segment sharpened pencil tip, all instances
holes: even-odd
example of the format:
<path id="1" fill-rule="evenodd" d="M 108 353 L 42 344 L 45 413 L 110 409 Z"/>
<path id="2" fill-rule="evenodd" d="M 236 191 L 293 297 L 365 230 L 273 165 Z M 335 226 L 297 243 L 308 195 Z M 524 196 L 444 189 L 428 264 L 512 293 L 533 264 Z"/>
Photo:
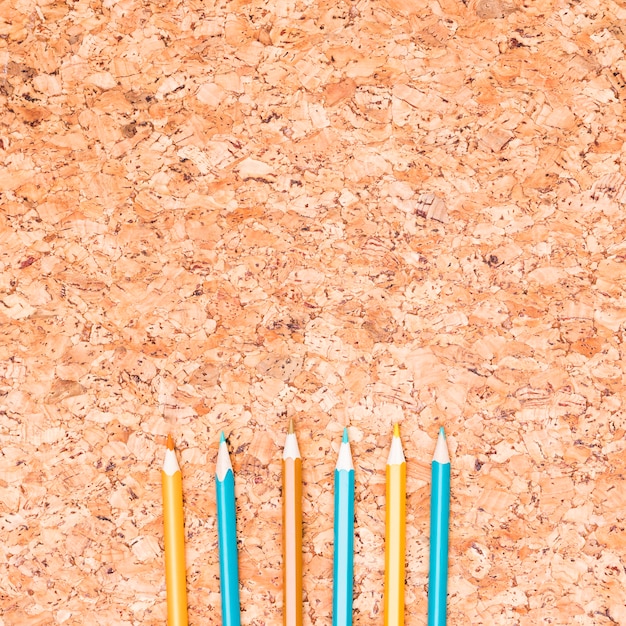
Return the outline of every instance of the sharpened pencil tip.
<path id="1" fill-rule="evenodd" d="M 399 438 L 400 436 L 400 428 L 398 423 L 395 423 L 393 427 L 393 436 Z"/>
<path id="2" fill-rule="evenodd" d="M 170 450 L 174 450 L 174 442 L 171 433 L 167 435 L 166 447 Z"/>
<path id="3" fill-rule="evenodd" d="M 223 431 L 221 431 L 220 434 L 220 444 L 225 442 L 226 441 L 225 438 Z"/>
<path id="4" fill-rule="evenodd" d="M 354 471 L 354 467 L 350 447 L 348 435 L 348 429 L 346 426 L 343 431 L 342 442 L 339 448 L 339 452 L 336 466 L 336 470 L 343 471 Z"/>
<path id="5" fill-rule="evenodd" d="M 441 427 L 438 434 L 436 446 L 434 455 L 433 460 L 440 463 L 449 463 L 450 461 L 446 437 L 445 432 L 443 427 Z"/>
<path id="6" fill-rule="evenodd" d="M 294 429 L 294 424 L 293 419 L 290 419 L 289 421 L 288 430 L 288 434 L 294 434 L 295 430 Z"/>

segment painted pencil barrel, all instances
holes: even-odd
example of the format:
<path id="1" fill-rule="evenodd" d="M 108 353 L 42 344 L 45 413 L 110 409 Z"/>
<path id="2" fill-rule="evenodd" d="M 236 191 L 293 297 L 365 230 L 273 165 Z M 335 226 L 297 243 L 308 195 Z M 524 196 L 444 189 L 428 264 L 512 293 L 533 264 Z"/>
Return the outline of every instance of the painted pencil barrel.
<path id="1" fill-rule="evenodd" d="M 333 604 L 332 620 L 333 626 L 350 626 L 352 622 L 353 584 L 353 553 L 354 531 L 354 471 L 335 470 L 335 495 L 334 499 L 335 507 L 334 535 Z"/>
<path id="2" fill-rule="evenodd" d="M 302 620 L 302 482 L 301 473 L 302 463 L 300 458 L 291 458 L 283 460 L 283 579 L 284 583 L 283 590 L 284 598 L 283 621 L 284 626 L 302 626 Z"/>
<path id="3" fill-rule="evenodd" d="M 406 463 L 387 466 L 386 507 L 385 571 L 385 626 L 402 626 L 404 622 L 404 591 L 405 569 L 405 524 L 406 502 Z"/>
<path id="4" fill-rule="evenodd" d="M 450 464 L 433 461 L 432 466 L 431 511 L 430 536 L 430 560 L 428 606 L 428 626 L 445 626 L 447 617 L 448 545 L 450 497 Z"/>
<path id="5" fill-rule="evenodd" d="M 218 535 L 222 616 L 222 622 L 224 626 L 240 626 L 240 609 L 238 563 L 236 529 L 236 514 L 234 488 L 234 476 L 232 470 L 227 470 L 223 480 L 216 480 Z"/>
<path id="6" fill-rule="evenodd" d="M 186 571 L 184 541 L 184 530 L 182 484 L 181 472 L 177 471 L 172 476 L 162 471 L 162 493 L 164 505 L 163 517 L 164 523 L 164 541 L 167 605 L 167 626 L 188 626 L 187 606 L 186 579 Z"/>

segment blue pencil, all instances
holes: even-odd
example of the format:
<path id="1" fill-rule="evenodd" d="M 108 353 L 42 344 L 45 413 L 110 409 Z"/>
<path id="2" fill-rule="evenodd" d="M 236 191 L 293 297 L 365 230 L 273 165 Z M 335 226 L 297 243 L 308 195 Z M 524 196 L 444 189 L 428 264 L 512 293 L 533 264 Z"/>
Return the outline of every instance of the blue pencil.
<path id="1" fill-rule="evenodd" d="M 333 601 L 332 622 L 333 626 L 348 626 L 352 625 L 353 579 L 354 506 L 354 470 L 348 437 L 348 430 L 344 428 L 343 435 L 335 471 L 334 516 L 334 542 Z"/>
<path id="2" fill-rule="evenodd" d="M 441 426 L 432 463 L 430 539 L 430 560 L 428 602 L 428 626 L 446 626 L 447 617 L 448 548 L 450 493 L 450 461 L 444 429 Z"/>
<path id="3" fill-rule="evenodd" d="M 227 445 L 223 433 L 221 433 L 216 469 L 217 516 L 220 571 L 220 580 L 222 615 L 222 626 L 240 626 L 240 609 L 238 563 L 236 529 L 236 517 L 234 483 L 234 476 Z"/>

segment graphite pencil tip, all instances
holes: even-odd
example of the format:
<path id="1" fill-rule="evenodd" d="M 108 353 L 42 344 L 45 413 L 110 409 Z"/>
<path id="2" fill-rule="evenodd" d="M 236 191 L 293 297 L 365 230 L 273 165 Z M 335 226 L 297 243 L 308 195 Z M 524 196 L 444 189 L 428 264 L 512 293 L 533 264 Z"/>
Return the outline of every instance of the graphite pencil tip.
<path id="1" fill-rule="evenodd" d="M 167 436 L 166 447 L 170 450 L 174 450 L 174 442 L 171 434 L 170 432 Z"/>
<path id="2" fill-rule="evenodd" d="M 399 438 L 400 436 L 400 428 L 398 423 L 395 423 L 393 427 L 393 436 Z"/>
<path id="3" fill-rule="evenodd" d="M 289 421 L 288 430 L 288 434 L 294 434 L 295 430 L 294 429 L 294 423 L 292 417 Z"/>
<path id="4" fill-rule="evenodd" d="M 348 432 L 348 428 L 346 427 L 344 427 L 342 439 L 342 443 L 348 443 L 349 441 Z"/>

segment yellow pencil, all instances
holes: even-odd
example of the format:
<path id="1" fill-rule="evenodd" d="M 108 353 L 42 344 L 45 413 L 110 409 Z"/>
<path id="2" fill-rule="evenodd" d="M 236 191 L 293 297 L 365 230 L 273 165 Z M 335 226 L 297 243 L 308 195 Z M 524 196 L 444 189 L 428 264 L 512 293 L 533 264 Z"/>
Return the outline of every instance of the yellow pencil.
<path id="1" fill-rule="evenodd" d="M 399 424 L 394 424 L 392 442 L 386 469 L 386 530 L 385 553 L 385 595 L 384 622 L 385 626 L 403 626 L 404 622 L 405 544 L 406 479 L 406 463 L 400 437 Z"/>
<path id="2" fill-rule="evenodd" d="M 284 598 L 283 621 L 284 626 L 302 626 L 303 621 L 302 608 L 302 461 L 292 420 L 290 422 L 283 453 L 282 470 L 283 494 L 283 590 Z"/>
<path id="3" fill-rule="evenodd" d="M 167 626 L 188 626 L 184 532 L 183 504 L 182 493 L 182 476 L 175 452 L 172 437 L 168 435 L 164 462 L 162 472 L 162 485 L 166 582 L 167 606 Z"/>

